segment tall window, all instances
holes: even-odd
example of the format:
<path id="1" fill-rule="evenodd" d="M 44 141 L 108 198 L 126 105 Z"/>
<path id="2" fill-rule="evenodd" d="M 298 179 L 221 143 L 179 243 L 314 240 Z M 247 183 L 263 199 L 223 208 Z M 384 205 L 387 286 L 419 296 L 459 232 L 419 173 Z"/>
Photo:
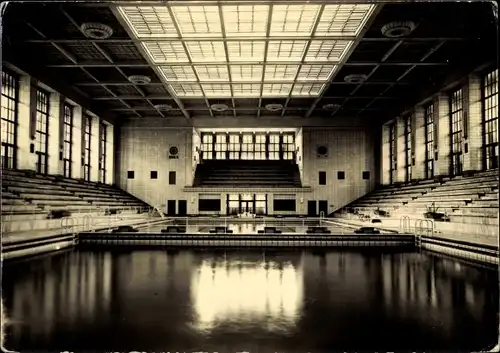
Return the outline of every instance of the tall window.
<path id="1" fill-rule="evenodd" d="M 269 137 L 269 148 L 268 155 L 270 160 L 279 160 L 280 158 L 280 135 L 278 134 L 270 134 Z"/>
<path id="2" fill-rule="evenodd" d="M 425 166 L 426 178 L 429 179 L 434 177 L 434 115 L 434 104 L 432 103 L 425 107 L 425 149 L 426 153 Z"/>
<path id="3" fill-rule="evenodd" d="M 483 113 L 484 135 L 484 149 L 485 165 L 486 169 L 498 168 L 499 149 L 498 130 L 498 69 L 484 76 L 483 85 L 483 92 L 484 102 L 483 107 L 484 111 Z"/>
<path id="4" fill-rule="evenodd" d="M 226 159 L 227 147 L 227 136 L 224 132 L 223 134 L 216 134 L 215 137 L 216 138 L 215 143 L 215 158 L 218 159 Z"/>
<path id="5" fill-rule="evenodd" d="M 84 180 L 90 181 L 91 151 L 91 117 L 85 114 L 84 119 L 84 157 L 83 166 L 84 172 L 83 174 Z"/>
<path id="6" fill-rule="evenodd" d="M 202 159 L 209 160 L 209 159 L 213 159 L 213 135 L 211 134 L 202 134 Z"/>
<path id="7" fill-rule="evenodd" d="M 405 179 L 407 182 L 411 180 L 412 174 L 412 168 L 411 170 L 412 162 L 411 139 L 411 117 L 409 116 L 404 119 L 404 126 L 405 126 L 404 130 L 405 136 L 404 135 L 405 147 Z"/>
<path id="8" fill-rule="evenodd" d="M 395 156 L 396 158 L 396 133 L 395 124 L 391 124 L 389 127 L 389 145 L 390 173 L 389 178 L 390 176 L 390 184 L 391 184 L 396 180 L 396 176 L 397 166 Z"/>
<path id="9" fill-rule="evenodd" d="M 100 128 L 100 150 L 101 154 L 99 160 L 99 181 L 103 183 L 107 182 L 106 181 L 106 173 L 107 151 L 106 147 L 107 143 L 107 125 L 101 123 Z"/>
<path id="10" fill-rule="evenodd" d="M 71 179 L 72 149 L 72 140 L 73 116 L 74 108 L 68 104 L 64 104 L 64 133 L 63 152 L 63 156 L 64 176 Z"/>
<path id="11" fill-rule="evenodd" d="M 240 159 L 241 144 L 240 139 L 240 135 L 238 134 L 230 134 L 229 137 L 229 159 Z"/>
<path id="12" fill-rule="evenodd" d="M 463 159 L 462 150 L 462 143 L 463 135 L 462 131 L 463 111 L 463 89 L 460 89 L 454 92 L 453 92 L 450 98 L 451 108 L 451 120 L 450 118 L 451 126 L 451 175 L 460 175 L 462 171 L 462 157 Z"/>
<path id="13" fill-rule="evenodd" d="M 16 157 L 17 140 L 16 142 L 17 130 L 18 98 L 18 82 L 16 77 L 5 71 L 2 71 L 1 107 L 1 159 L 0 166 L 7 168 L 16 168 Z"/>
<path id="14" fill-rule="evenodd" d="M 266 158 L 266 135 L 264 134 L 256 134 L 255 137 L 254 158 L 258 160 L 265 160 Z"/>
<path id="15" fill-rule="evenodd" d="M 248 160 L 254 159 L 254 149 L 253 134 L 243 134 L 242 137 L 242 146 L 241 159 Z"/>
<path id="16" fill-rule="evenodd" d="M 286 134 L 282 136 L 283 140 L 282 146 L 283 154 L 283 159 L 286 160 L 294 160 L 295 143 L 294 139 L 294 135 L 290 134 Z"/>
<path id="17" fill-rule="evenodd" d="M 36 128 L 35 151 L 37 157 L 36 164 L 36 170 L 38 173 L 47 174 L 48 148 L 49 108 L 49 94 L 38 88 L 36 96 Z"/>

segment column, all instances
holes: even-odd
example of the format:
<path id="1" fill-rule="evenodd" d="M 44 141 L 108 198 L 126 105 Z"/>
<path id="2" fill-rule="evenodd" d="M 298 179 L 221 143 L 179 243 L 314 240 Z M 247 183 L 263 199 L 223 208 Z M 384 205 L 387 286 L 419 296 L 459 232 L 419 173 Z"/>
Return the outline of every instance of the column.
<path id="1" fill-rule="evenodd" d="M 415 159 L 415 163 L 412 167 L 412 178 L 418 180 L 425 179 L 425 167 L 426 151 L 425 140 L 426 142 L 425 133 L 425 109 L 421 106 L 416 106 L 414 112 L 412 116 L 413 122 L 412 126 L 413 130 L 413 135 L 414 143 L 412 147 L 412 151 Z"/>
<path id="2" fill-rule="evenodd" d="M 402 117 L 398 117 L 396 121 L 396 142 L 395 140 L 397 151 L 397 170 L 395 180 L 397 182 L 405 182 L 406 172 L 405 168 L 406 164 L 406 154 L 405 137 L 405 133 L 404 120 Z"/>
<path id="3" fill-rule="evenodd" d="M 100 136 L 99 132 L 100 128 L 100 118 L 93 116 L 91 116 L 91 159 L 90 180 L 94 182 L 99 181 L 99 156 Z"/>
<path id="4" fill-rule="evenodd" d="M 464 142 L 468 144 L 468 150 L 466 154 L 464 150 L 464 158 L 463 171 L 477 171 L 482 169 L 483 151 L 483 135 L 482 116 L 481 77 L 473 74 L 468 77 L 468 86 L 463 90 L 468 93 L 464 95 L 464 114 L 467 118 L 466 123 L 467 138 Z"/>
<path id="5" fill-rule="evenodd" d="M 106 178 L 105 182 L 110 185 L 114 184 L 115 180 L 114 166 L 115 152 L 115 147 L 114 140 L 115 142 L 114 133 L 114 126 L 110 124 L 106 124 L 107 128 L 106 155 L 106 163 L 105 167 L 106 171 Z"/>
<path id="6" fill-rule="evenodd" d="M 64 112 L 62 108 L 63 102 L 59 93 L 55 92 L 50 92 L 49 103 L 48 144 L 48 174 L 53 175 L 63 175 L 63 163 L 60 159 L 60 153 L 62 150 L 61 146 L 63 142 L 61 139 L 61 119 L 63 116 Z"/>
<path id="7" fill-rule="evenodd" d="M 390 160 L 390 130 L 389 125 L 383 125 L 381 132 L 382 136 L 381 141 L 381 156 L 380 167 L 382 172 L 381 175 L 381 184 L 386 185 L 390 184 L 390 169 L 391 165 Z"/>
<path id="8" fill-rule="evenodd" d="M 450 127 L 450 115 L 449 96 L 441 92 L 435 99 L 435 110 L 436 108 L 435 123 L 436 135 L 435 141 L 438 158 L 435 162 L 435 176 L 446 176 L 450 174 Z"/>
<path id="9" fill-rule="evenodd" d="M 20 77 L 19 84 L 18 122 L 17 133 L 17 169 L 30 170 L 36 170 L 36 154 L 30 152 L 30 145 L 34 142 L 30 128 L 30 125 L 33 112 L 31 110 L 32 104 L 35 108 L 35 115 L 36 113 L 36 98 L 33 100 L 31 92 L 31 78 L 24 75 Z"/>
<path id="10" fill-rule="evenodd" d="M 83 167 L 82 163 L 83 155 L 82 145 L 83 135 L 83 111 L 82 107 L 78 106 L 74 106 L 73 115 L 72 140 L 72 178 L 76 179 L 83 178 Z"/>

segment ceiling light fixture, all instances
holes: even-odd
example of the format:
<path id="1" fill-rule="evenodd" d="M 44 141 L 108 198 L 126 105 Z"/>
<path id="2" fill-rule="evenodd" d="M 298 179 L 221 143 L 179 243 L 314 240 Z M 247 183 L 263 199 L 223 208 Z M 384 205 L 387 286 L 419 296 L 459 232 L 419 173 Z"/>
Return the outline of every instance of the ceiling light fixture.
<path id="1" fill-rule="evenodd" d="M 222 112 L 227 110 L 228 109 L 228 105 L 224 104 L 212 104 L 211 107 L 211 109 L 217 112 Z"/>
<path id="2" fill-rule="evenodd" d="M 271 103 L 264 106 L 267 111 L 273 112 L 277 112 L 282 110 L 284 105 L 275 103 Z"/>
<path id="3" fill-rule="evenodd" d="M 134 76 L 129 76 L 128 79 L 131 83 L 136 84 L 148 84 L 151 82 L 151 78 L 147 76 L 143 75 L 132 75 Z"/>
<path id="4" fill-rule="evenodd" d="M 416 26 L 415 22 L 407 21 L 394 21 L 396 22 L 391 22 L 383 26 L 381 29 L 382 34 L 387 37 L 392 38 L 396 38 L 408 36 L 410 34 L 415 30 Z"/>
<path id="5" fill-rule="evenodd" d="M 109 26 L 104 24 L 98 23 L 83 23 L 80 28 L 85 36 L 92 39 L 106 39 L 112 36 L 113 33 L 113 29 Z"/>
<path id="6" fill-rule="evenodd" d="M 170 111 L 172 108 L 172 106 L 167 104 L 156 104 L 158 105 L 154 105 L 154 107 L 156 110 L 163 111 Z"/>
<path id="7" fill-rule="evenodd" d="M 340 108 L 340 104 L 324 104 L 322 108 L 327 111 L 335 111 L 339 109 Z"/>
<path id="8" fill-rule="evenodd" d="M 367 76 L 363 74 L 353 74 L 345 76 L 344 81 L 350 83 L 359 83 L 364 82 L 367 78 Z"/>

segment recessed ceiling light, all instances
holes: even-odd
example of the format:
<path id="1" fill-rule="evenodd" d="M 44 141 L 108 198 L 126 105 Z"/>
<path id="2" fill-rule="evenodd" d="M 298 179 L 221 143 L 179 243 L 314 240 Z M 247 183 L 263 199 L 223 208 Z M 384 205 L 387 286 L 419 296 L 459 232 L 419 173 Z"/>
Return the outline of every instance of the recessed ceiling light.
<path id="1" fill-rule="evenodd" d="M 351 74 L 344 77 L 345 82 L 352 83 L 360 83 L 366 80 L 367 78 L 367 76 L 362 74 Z"/>
<path id="2" fill-rule="evenodd" d="M 265 109 L 271 112 L 275 112 L 280 111 L 283 109 L 283 105 L 281 104 L 271 103 L 266 105 L 265 104 Z"/>
<path id="3" fill-rule="evenodd" d="M 131 83 L 136 84 L 148 84 L 151 82 L 151 78 L 147 76 L 141 75 L 132 75 L 134 76 L 129 76 L 128 79 Z"/>
<path id="4" fill-rule="evenodd" d="M 167 104 L 156 104 L 158 105 L 154 105 L 154 108 L 160 111 L 170 111 L 172 108 L 172 106 Z"/>
<path id="5" fill-rule="evenodd" d="M 382 34 L 387 37 L 392 38 L 396 38 L 403 37 L 407 36 L 413 32 L 416 27 L 416 23 L 409 21 L 394 21 L 396 22 L 391 22 L 383 26 L 381 29 Z"/>
<path id="6" fill-rule="evenodd" d="M 113 29 L 109 26 L 104 24 L 98 23 L 83 23 L 80 28 L 85 36 L 92 39 L 106 39 L 112 36 L 113 32 Z"/>
<path id="7" fill-rule="evenodd" d="M 211 107 L 211 109 L 218 112 L 222 112 L 227 110 L 228 108 L 229 107 L 225 104 L 212 104 Z"/>
<path id="8" fill-rule="evenodd" d="M 327 111 L 335 111 L 339 109 L 340 108 L 340 104 L 325 104 L 324 106 L 323 104 L 323 109 Z"/>

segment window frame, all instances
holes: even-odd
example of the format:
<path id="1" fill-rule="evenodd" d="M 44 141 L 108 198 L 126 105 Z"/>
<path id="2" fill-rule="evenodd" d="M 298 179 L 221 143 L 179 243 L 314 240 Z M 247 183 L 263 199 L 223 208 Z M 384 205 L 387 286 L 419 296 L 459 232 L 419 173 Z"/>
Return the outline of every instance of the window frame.
<path id="1" fill-rule="evenodd" d="M 19 98 L 19 88 L 20 84 L 19 80 L 19 76 L 9 70 L 3 69 L 2 72 L 2 87 L 1 94 L 10 104 L 6 107 L 2 107 L 2 114 L 5 108 L 8 116 L 0 115 L 0 120 L 6 124 L 7 130 L 2 128 L 2 134 L 6 131 L 6 137 L 12 136 L 12 142 L 10 142 L 8 137 L 4 143 L 2 135 L 1 148 L 1 158 L 0 165 L 3 167 L 17 169 L 18 135 Z"/>

